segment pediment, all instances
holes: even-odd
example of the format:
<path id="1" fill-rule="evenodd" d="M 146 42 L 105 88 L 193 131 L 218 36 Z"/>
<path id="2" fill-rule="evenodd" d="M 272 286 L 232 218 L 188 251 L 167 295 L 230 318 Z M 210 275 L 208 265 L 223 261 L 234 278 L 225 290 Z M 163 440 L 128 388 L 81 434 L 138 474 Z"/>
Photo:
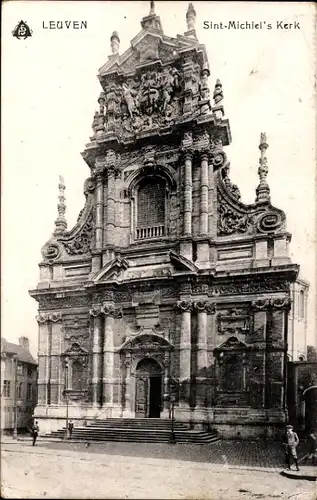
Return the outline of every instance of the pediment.
<path id="1" fill-rule="evenodd" d="M 242 350 L 240 349 L 246 350 L 247 346 L 244 342 L 240 341 L 237 337 L 231 336 L 223 343 L 218 347 L 214 350 L 216 351 L 231 350 Z"/>
<path id="2" fill-rule="evenodd" d="M 118 279 L 122 273 L 124 271 L 130 266 L 126 259 L 124 259 L 117 257 L 111 261 L 99 271 L 95 275 L 92 279 L 94 283 L 114 279 Z"/>
<path id="3" fill-rule="evenodd" d="M 141 350 L 147 351 L 168 350 L 173 349 L 174 346 L 166 339 L 162 336 L 152 331 L 148 332 L 142 332 L 134 336 L 129 338 L 124 342 L 120 348 L 120 350 Z"/>
<path id="4" fill-rule="evenodd" d="M 188 275 L 188 272 L 197 273 L 198 273 L 198 268 L 189 260 L 177 253 L 171 250 L 170 254 L 170 258 L 171 262 L 177 273 L 181 271 L 186 272 Z"/>
<path id="5" fill-rule="evenodd" d="M 77 357 L 86 356 L 88 355 L 88 351 L 82 347 L 81 347 L 79 343 L 75 342 L 70 346 L 70 347 L 66 349 L 62 355 L 62 356 L 67 357 Z"/>
<path id="6" fill-rule="evenodd" d="M 196 39 L 184 36 L 178 36 L 178 38 L 172 38 L 167 36 L 160 30 L 146 28 L 133 38 L 130 48 L 120 55 L 110 56 L 108 61 L 99 69 L 99 77 L 102 81 L 104 75 L 115 72 L 126 74 L 130 74 L 138 70 L 140 66 L 152 62 L 159 61 L 163 64 L 174 61 L 182 53 L 187 49 L 191 49 L 195 47 L 201 47 Z"/>

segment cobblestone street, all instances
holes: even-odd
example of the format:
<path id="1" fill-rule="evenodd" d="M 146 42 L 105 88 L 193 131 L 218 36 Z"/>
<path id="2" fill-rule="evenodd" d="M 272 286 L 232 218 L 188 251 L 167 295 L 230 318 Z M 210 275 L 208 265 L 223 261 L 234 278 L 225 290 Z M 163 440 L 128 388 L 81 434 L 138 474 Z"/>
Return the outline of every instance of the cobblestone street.
<path id="1" fill-rule="evenodd" d="M 288 479 L 279 475 L 284 465 L 279 460 L 283 457 L 276 446 L 265 447 L 259 443 L 220 442 L 211 446 L 179 445 L 172 446 L 163 444 L 113 443 L 92 444 L 86 449 L 84 443 L 51 443 L 40 441 L 34 449 L 29 441 L 15 443 L 9 442 L 2 444 L 2 496 L 8 498 L 141 498 L 233 500 L 269 498 L 311 500 L 317 498 L 315 482 Z"/>

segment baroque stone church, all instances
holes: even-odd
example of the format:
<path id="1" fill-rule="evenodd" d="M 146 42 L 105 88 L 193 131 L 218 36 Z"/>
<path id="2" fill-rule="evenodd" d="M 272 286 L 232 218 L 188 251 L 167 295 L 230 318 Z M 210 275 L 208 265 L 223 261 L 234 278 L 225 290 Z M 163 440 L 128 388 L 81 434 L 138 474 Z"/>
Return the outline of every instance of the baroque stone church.
<path id="1" fill-rule="evenodd" d="M 266 153 L 268 146 L 265 135 L 261 133 L 260 146 L 259 182 L 252 205 L 241 202 L 239 188 L 230 181 L 230 165 L 224 149 L 231 143 L 230 124 L 224 113 L 222 83 L 217 79 L 211 96 L 208 84 L 210 73 L 205 47 L 197 40 L 195 29 L 196 11 L 191 3 L 186 14 L 187 31 L 175 38 L 167 36 L 151 1 L 150 14 L 142 19 L 140 31 L 123 54 L 119 52 L 120 41 L 117 31 L 110 36 L 112 53 L 99 71 L 98 77 L 102 88 L 92 126 L 93 133 L 82 155 L 90 171 L 84 186 L 86 201 L 75 226 L 67 231 L 64 178 L 60 178 L 58 214 L 53 235 L 43 247 L 39 285 L 29 293 L 39 303 L 39 354 L 38 404 L 35 413 L 42 431 L 57 429 L 65 425 L 66 406 L 72 419 L 120 417 L 170 418 L 171 401 L 175 401 L 175 418 L 193 427 L 211 426 L 226 436 L 260 435 L 282 425 L 287 419 L 286 397 L 287 329 L 290 304 L 290 285 L 297 278 L 298 266 L 291 263 L 287 252 L 291 236 L 286 230 L 286 214 L 271 204 Z"/>

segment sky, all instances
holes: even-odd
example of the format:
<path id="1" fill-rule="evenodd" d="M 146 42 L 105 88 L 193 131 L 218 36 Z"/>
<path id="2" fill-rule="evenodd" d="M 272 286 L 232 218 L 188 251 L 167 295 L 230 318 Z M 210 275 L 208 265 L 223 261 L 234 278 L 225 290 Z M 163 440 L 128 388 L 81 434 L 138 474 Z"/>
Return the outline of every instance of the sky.
<path id="1" fill-rule="evenodd" d="M 28 294 L 28 290 L 37 287 L 42 247 L 52 234 L 57 213 L 58 180 L 60 174 L 65 178 L 68 228 L 72 228 L 84 203 L 83 185 L 90 171 L 80 155 L 92 134 L 91 126 L 101 88 L 96 75 L 111 53 L 110 36 L 115 29 L 120 33 L 120 54 L 129 48 L 130 41 L 141 29 L 140 21 L 149 11 L 149 1 L 117 2 L 55 2 L 9 1 L 2 4 L 2 272 L 2 336 L 15 343 L 21 335 L 29 336 L 32 354 L 37 354 L 37 303 Z M 314 4 L 307 2 L 198 2 L 193 2 L 197 14 L 196 31 L 199 41 L 206 46 L 211 73 L 208 81 L 212 93 L 217 77 L 222 81 L 226 116 L 230 121 L 232 144 L 225 149 L 231 164 L 231 181 L 239 185 L 244 203 L 253 203 L 259 180 L 257 176 L 260 132 L 266 132 L 269 146 L 267 153 L 272 204 L 287 213 L 287 230 L 293 234 L 290 250 L 292 261 L 301 265 L 300 276 L 310 281 L 308 342 L 316 345 L 316 187 L 315 180 L 316 136 L 314 90 Z M 173 37 L 186 31 L 186 13 L 188 2 L 154 2 L 165 33 Z M 266 26 L 271 22 L 272 30 L 204 29 L 204 21 L 226 24 L 230 21 L 261 22 Z M 87 30 L 49 30 L 42 27 L 50 21 L 87 21 Z M 12 31 L 22 18 L 33 31 L 32 37 L 22 41 L 12 37 Z M 276 27 L 279 21 L 299 24 L 300 28 L 284 29 Z"/>

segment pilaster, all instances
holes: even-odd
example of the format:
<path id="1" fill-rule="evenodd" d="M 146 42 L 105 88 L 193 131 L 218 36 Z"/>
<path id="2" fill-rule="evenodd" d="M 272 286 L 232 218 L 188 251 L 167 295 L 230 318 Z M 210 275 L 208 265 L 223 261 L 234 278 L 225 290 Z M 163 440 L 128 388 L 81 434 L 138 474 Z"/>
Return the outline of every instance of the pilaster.
<path id="1" fill-rule="evenodd" d="M 90 313 L 93 318 L 93 348 L 92 353 L 93 357 L 92 370 L 92 396 L 93 406 L 98 407 L 101 403 L 101 376 L 102 358 L 101 341 L 102 321 L 101 312 L 100 308 L 94 308 L 90 310 Z"/>

